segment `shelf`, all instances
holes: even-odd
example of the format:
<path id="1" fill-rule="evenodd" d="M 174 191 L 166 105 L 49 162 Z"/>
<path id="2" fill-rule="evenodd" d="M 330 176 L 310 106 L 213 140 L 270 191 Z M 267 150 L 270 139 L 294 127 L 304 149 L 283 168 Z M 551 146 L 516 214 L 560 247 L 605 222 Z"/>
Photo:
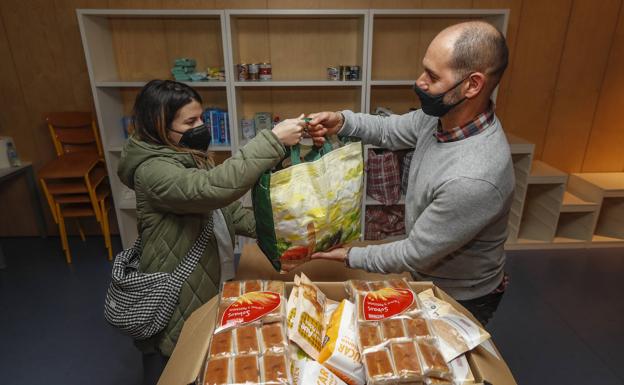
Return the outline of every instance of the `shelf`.
<path id="1" fill-rule="evenodd" d="M 415 84 L 415 80 L 372 80 L 368 83 L 372 86 L 412 86 Z"/>
<path id="2" fill-rule="evenodd" d="M 121 17 L 144 18 L 165 17 L 181 17 L 196 18 L 211 17 L 216 18 L 223 14 L 223 10 L 204 10 L 200 9 L 184 10 L 180 10 L 166 9 L 162 10 L 152 9 L 77 9 L 78 16 Z"/>
<path id="3" fill-rule="evenodd" d="M 594 235 L 592 238 L 592 242 L 599 243 L 620 243 L 624 244 L 624 239 L 600 235 Z"/>
<path id="4" fill-rule="evenodd" d="M 599 205 L 597 203 L 585 201 L 571 193 L 566 190 L 564 193 L 561 210 L 562 213 L 581 212 L 592 212 L 596 211 Z"/>
<path id="5" fill-rule="evenodd" d="M 320 80 L 311 80 L 309 81 L 238 81 L 234 82 L 235 87 L 357 87 L 363 85 L 363 81 L 342 81 Z"/>
<path id="6" fill-rule="evenodd" d="M 602 190 L 605 197 L 624 197 L 624 172 L 607 172 L 603 173 L 579 173 L 571 174 L 588 182 Z"/>
<path id="7" fill-rule="evenodd" d="M 565 184 L 569 175 L 541 161 L 535 160 L 532 162 L 530 174 L 528 180 L 528 184 L 558 184 L 560 183 Z"/>
<path id="8" fill-rule="evenodd" d="M 509 133 L 506 133 L 507 140 L 510 146 L 511 154 L 533 154 L 535 145 L 519 137 Z"/>
<path id="9" fill-rule="evenodd" d="M 107 151 L 115 153 L 121 152 L 123 147 L 124 146 L 110 146 Z"/>
<path id="10" fill-rule="evenodd" d="M 559 243 L 564 242 L 564 240 L 572 241 L 587 242 L 591 240 L 596 213 L 594 212 L 562 212 L 559 217 L 554 242 Z"/>
<path id="11" fill-rule="evenodd" d="M 140 88 L 147 84 L 147 81 L 95 81 L 95 86 L 99 88 Z M 223 81 L 200 81 L 198 82 L 180 82 L 195 88 L 224 88 L 227 86 L 227 82 Z"/>

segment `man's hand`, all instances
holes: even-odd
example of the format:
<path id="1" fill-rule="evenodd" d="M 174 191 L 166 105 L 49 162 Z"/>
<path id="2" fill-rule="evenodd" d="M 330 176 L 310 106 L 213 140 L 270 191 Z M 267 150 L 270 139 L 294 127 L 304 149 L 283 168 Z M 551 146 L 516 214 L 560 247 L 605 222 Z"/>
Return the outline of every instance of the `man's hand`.
<path id="1" fill-rule="evenodd" d="M 338 262 L 345 263 L 346 257 L 347 259 L 349 249 L 340 247 L 327 252 L 320 252 L 312 254 L 311 257 L 313 259 L 319 259 L 330 260 Z"/>
<path id="2" fill-rule="evenodd" d="M 308 123 L 308 133 L 312 138 L 316 146 L 321 146 L 325 140 L 325 136 L 334 135 L 341 129 L 344 122 L 342 114 L 338 112 L 321 112 L 310 114 L 308 117 L 312 119 Z"/>

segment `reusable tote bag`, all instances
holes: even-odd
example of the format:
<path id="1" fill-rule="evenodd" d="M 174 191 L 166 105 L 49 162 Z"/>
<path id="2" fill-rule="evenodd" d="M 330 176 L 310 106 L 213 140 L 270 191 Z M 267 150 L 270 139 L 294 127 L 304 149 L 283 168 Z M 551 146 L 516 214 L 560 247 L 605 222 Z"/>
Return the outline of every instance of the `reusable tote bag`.
<path id="1" fill-rule="evenodd" d="M 361 234 L 361 213 L 363 178 L 363 165 L 362 146 L 360 142 L 352 142 L 334 150 L 328 140 L 322 149 L 313 148 L 304 158 L 302 163 L 300 156 L 300 146 L 292 146 L 291 151 L 291 166 L 278 171 L 264 173 L 254 188 L 252 192 L 258 244 L 276 270 L 280 270 L 283 263 L 292 266 L 308 261 L 313 253 L 325 251 L 360 238 Z"/>

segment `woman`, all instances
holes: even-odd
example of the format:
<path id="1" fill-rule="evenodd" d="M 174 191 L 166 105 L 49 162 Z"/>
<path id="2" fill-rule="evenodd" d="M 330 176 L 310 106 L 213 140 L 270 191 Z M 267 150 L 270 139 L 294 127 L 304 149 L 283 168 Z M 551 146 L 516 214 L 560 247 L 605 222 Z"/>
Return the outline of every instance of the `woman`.
<path id="1" fill-rule="evenodd" d="M 138 229 L 142 239 L 141 272 L 171 272 L 186 254 L 209 219 L 214 221 L 214 234 L 197 266 L 180 290 L 178 305 L 166 328 L 154 337 L 136 344 L 144 353 L 144 369 L 157 378 L 178 339 L 184 321 L 196 309 L 218 293 L 220 283 L 234 277 L 233 249 L 234 233 L 255 237 L 255 222 L 251 211 L 243 208 L 237 201 L 250 189 L 263 172 L 274 167 L 285 156 L 285 147 L 299 143 L 305 123 L 299 119 L 286 119 L 271 130 L 263 130 L 237 153 L 220 165 L 214 166 L 207 152 L 210 141 L 210 128 L 202 120 L 202 100 L 197 92 L 185 84 L 167 80 L 152 80 L 139 92 L 134 105 L 134 133 L 124 146 L 118 171 L 121 181 L 136 192 L 136 201 Z M 153 383 L 148 373 L 145 380 Z"/>

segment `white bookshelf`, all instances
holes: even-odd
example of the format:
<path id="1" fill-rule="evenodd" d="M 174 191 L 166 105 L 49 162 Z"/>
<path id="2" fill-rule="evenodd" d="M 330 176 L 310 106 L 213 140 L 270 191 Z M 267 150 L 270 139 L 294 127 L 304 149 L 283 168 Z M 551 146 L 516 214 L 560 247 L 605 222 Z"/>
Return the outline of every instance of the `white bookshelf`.
<path id="1" fill-rule="evenodd" d="M 198 59 L 198 66 L 224 66 L 226 81 L 187 82 L 201 94 L 206 106 L 215 104 L 229 111 L 231 146 L 211 146 L 224 159 L 244 144 L 239 126 L 242 118 L 252 119 L 255 112 L 271 112 L 283 118 L 316 111 L 350 109 L 359 112 L 370 112 L 372 102 L 391 108 L 394 101 L 406 99 L 411 106 L 416 99 L 411 88 L 416 78 L 424 48 L 437 32 L 447 25 L 464 20 L 476 18 L 487 20 L 506 34 L 509 10 L 482 9 L 269 9 L 181 10 L 79 9 L 77 13 L 106 160 L 123 246 L 128 247 L 136 236 L 136 219 L 134 198 L 126 192 L 115 174 L 125 139 L 122 133 L 121 117 L 129 114 L 128 108 L 139 89 L 153 78 L 170 78 L 169 70 L 175 57 L 192 57 Z M 271 61 L 273 81 L 237 81 L 236 63 Z M 387 63 L 384 40 L 396 41 L 395 45 L 403 45 L 412 32 L 410 25 L 418 26 L 418 50 Z M 328 81 L 326 75 L 327 66 L 360 65 L 362 78 L 358 81 Z M 182 51 L 184 47 L 198 46 L 194 40 L 211 47 L 210 54 L 198 50 L 192 52 Z M 385 59 L 391 74 L 396 66 L 408 71 L 397 71 L 397 76 L 386 76 L 389 72 L 377 67 Z M 364 192 L 363 215 L 367 206 L 380 204 Z M 207 63 L 210 57 L 218 57 L 217 62 Z M 404 113 L 399 106 L 394 112 Z"/>

